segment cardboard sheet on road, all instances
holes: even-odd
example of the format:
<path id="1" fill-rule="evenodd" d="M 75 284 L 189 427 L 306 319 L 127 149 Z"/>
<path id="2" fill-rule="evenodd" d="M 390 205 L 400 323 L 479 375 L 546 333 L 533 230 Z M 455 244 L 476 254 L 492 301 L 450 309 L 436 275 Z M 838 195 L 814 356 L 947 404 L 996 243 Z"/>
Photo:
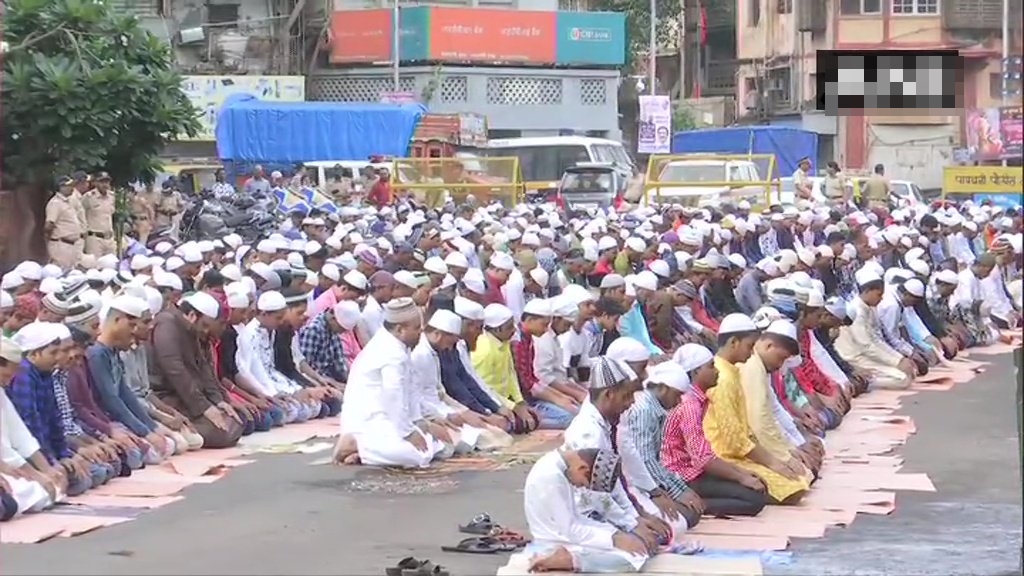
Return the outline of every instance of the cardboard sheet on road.
<path id="1" fill-rule="evenodd" d="M 688 556 L 671 554 L 660 554 L 648 560 L 639 575 L 666 574 L 692 576 L 702 575 L 727 576 L 761 576 L 763 572 L 760 561 L 756 558 L 738 558 L 734 559 L 712 558 L 703 558 L 699 555 Z M 497 571 L 497 576 L 534 576 L 529 572 L 530 558 L 526 553 L 515 553 L 509 559 L 508 563 Z M 546 573 L 555 576 L 563 573 Z"/>
<path id="2" fill-rule="evenodd" d="M 763 536 L 759 535 L 732 535 L 710 534 L 694 534 L 693 539 L 701 543 L 706 550 L 751 551 L 779 551 L 786 550 L 789 546 L 789 540 L 786 536 L 778 535 Z"/>
<path id="3" fill-rule="evenodd" d="M 183 500 L 184 496 L 139 497 L 111 496 L 97 495 L 94 490 L 80 496 L 69 498 L 67 503 L 96 507 L 134 507 L 148 509 L 158 508 L 173 503 Z"/>

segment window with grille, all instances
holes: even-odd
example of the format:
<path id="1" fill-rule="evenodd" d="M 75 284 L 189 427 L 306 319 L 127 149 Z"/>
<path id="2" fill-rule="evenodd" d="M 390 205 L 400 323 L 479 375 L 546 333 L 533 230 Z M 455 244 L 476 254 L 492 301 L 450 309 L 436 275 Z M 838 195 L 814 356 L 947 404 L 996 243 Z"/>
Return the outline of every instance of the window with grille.
<path id="1" fill-rule="evenodd" d="M 511 77 L 492 77 L 487 79 L 486 86 L 486 98 L 488 104 L 501 105 L 557 105 L 562 103 L 562 80 L 555 78 Z"/>
<path id="2" fill-rule="evenodd" d="M 581 79 L 579 84 L 580 92 L 580 104 L 594 106 L 607 104 L 606 82 L 602 79 Z"/>
<path id="3" fill-rule="evenodd" d="M 840 5 L 840 13 L 843 15 L 858 15 L 881 14 L 881 0 L 841 0 Z"/>
<path id="4" fill-rule="evenodd" d="M 939 13 L 939 0 L 892 0 L 892 14 L 917 15 L 933 15 Z"/>
<path id="5" fill-rule="evenodd" d="M 440 87 L 440 98 L 441 102 L 450 103 L 462 103 L 468 101 L 468 80 L 466 76 L 447 76 L 443 78 Z"/>

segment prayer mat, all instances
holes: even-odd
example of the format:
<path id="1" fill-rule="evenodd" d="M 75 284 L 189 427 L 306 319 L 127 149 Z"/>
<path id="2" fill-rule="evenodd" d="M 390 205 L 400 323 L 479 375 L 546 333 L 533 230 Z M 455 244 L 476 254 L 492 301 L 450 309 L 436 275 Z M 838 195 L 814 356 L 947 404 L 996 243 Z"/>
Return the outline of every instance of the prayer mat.
<path id="1" fill-rule="evenodd" d="M 703 558 L 700 553 L 693 555 L 659 554 L 653 557 L 635 574 L 642 576 L 646 575 L 663 574 L 694 576 L 761 576 L 763 572 L 760 559 L 754 558 Z M 506 565 L 497 571 L 497 576 L 533 576 L 529 571 L 531 556 L 526 552 L 512 554 Z M 548 574 L 553 576 L 570 573 L 549 572 Z"/>

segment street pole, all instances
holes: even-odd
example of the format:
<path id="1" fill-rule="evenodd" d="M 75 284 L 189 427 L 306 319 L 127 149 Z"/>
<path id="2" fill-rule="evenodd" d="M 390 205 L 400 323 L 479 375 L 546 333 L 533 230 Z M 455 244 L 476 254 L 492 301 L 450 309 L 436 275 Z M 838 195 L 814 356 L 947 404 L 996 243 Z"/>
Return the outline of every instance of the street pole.
<path id="1" fill-rule="evenodd" d="M 1002 0 L 1002 62 L 1001 66 L 1002 72 L 1002 105 L 1005 106 L 1009 105 L 1010 72 L 1009 60 L 1010 50 L 1010 13 L 1009 0 Z M 1007 166 L 1007 160 L 1003 159 L 1001 163 L 1003 167 Z"/>
<path id="2" fill-rule="evenodd" d="M 649 85 L 648 90 L 650 95 L 656 95 L 656 60 L 657 38 L 657 26 L 656 22 L 657 10 L 657 5 L 656 0 L 650 0 L 649 13 L 650 11 L 649 22 L 649 61 L 648 65 L 649 79 L 648 78 Z"/>
<path id="3" fill-rule="evenodd" d="M 393 0 L 392 13 L 392 72 L 393 92 L 399 92 L 400 86 L 400 19 L 399 0 Z"/>

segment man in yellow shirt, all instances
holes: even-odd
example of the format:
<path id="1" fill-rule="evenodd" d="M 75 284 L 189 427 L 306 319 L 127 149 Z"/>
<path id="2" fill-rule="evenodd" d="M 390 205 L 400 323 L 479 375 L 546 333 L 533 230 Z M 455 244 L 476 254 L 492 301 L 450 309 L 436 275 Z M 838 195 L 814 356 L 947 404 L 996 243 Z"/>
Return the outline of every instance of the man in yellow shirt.
<path id="1" fill-rule="evenodd" d="M 500 398 L 502 407 L 512 411 L 515 416 L 512 433 L 526 433 L 536 429 L 539 423 L 538 414 L 527 404 L 519 385 L 510 342 L 515 334 L 515 325 L 512 312 L 508 307 L 501 304 L 490 304 L 484 310 L 484 330 L 477 339 L 475 347 L 471 353 L 471 359 L 476 373 Z"/>
<path id="2" fill-rule="evenodd" d="M 718 335 L 719 350 L 713 362 L 719 373 L 718 385 L 708 391 L 709 403 L 703 422 L 705 434 L 716 456 L 754 474 L 765 483 L 772 502 L 790 504 L 797 502 L 810 487 L 810 475 L 801 462 L 787 453 L 782 453 L 774 446 L 762 444 L 756 434 L 757 424 L 750 421 L 744 387 L 741 382 L 741 364 L 750 359 L 760 335 L 752 320 L 743 314 L 731 314 L 722 319 Z"/>

